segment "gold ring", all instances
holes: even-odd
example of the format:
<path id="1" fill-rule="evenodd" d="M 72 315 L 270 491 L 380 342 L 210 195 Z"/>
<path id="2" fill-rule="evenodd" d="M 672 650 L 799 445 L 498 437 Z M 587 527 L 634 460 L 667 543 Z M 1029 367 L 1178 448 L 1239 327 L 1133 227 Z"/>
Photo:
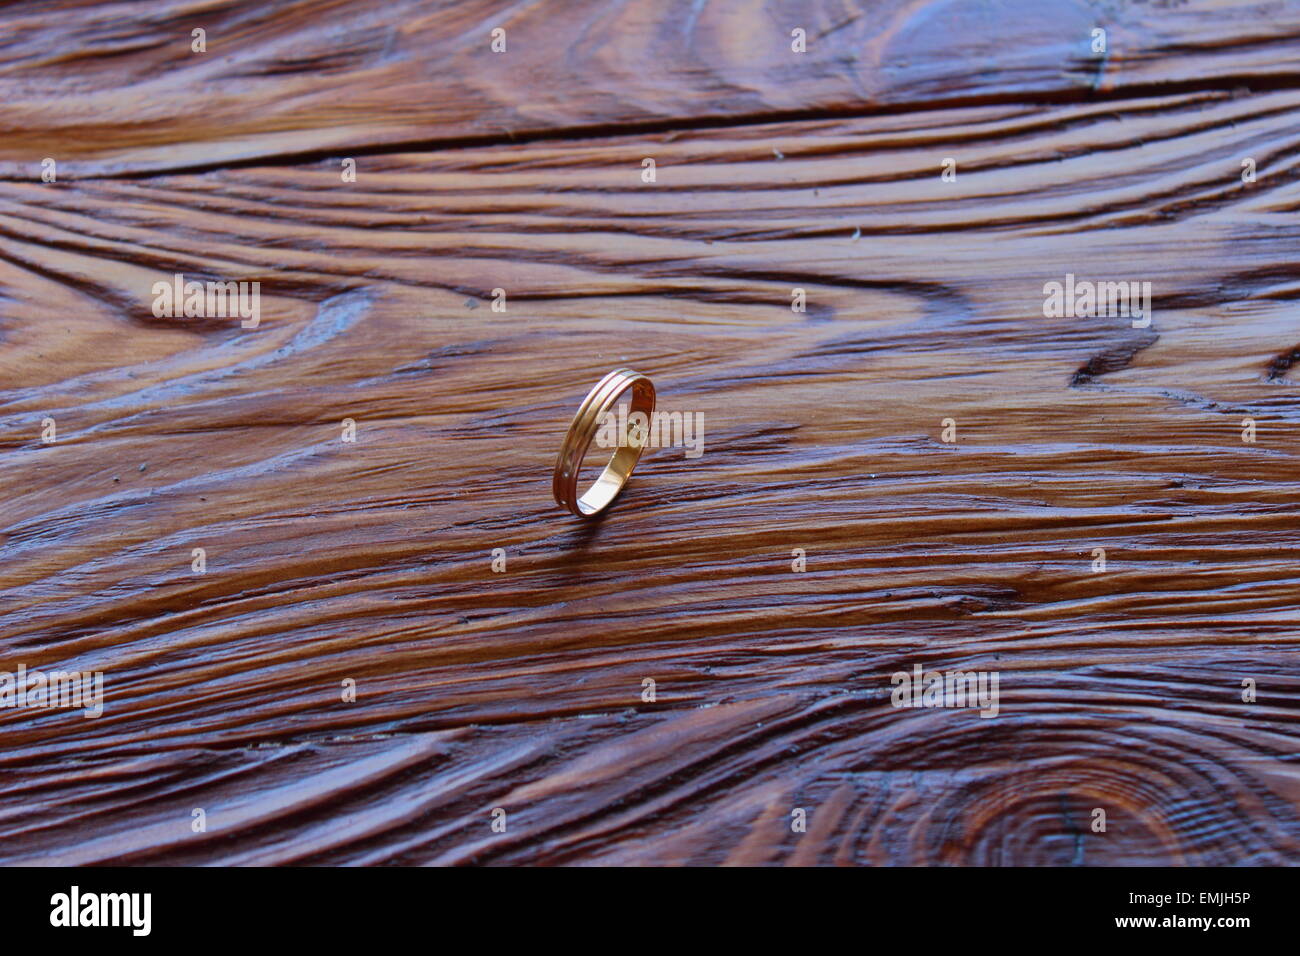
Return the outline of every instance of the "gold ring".
<path id="1" fill-rule="evenodd" d="M 623 394 L 631 388 L 632 398 L 629 419 L 640 411 L 647 423 L 652 419 L 657 392 L 647 376 L 628 369 L 617 369 L 607 374 L 591 389 L 571 422 L 556 462 L 553 480 L 553 491 L 556 502 L 563 508 L 579 516 L 589 517 L 603 511 L 615 498 L 629 479 L 645 445 L 643 429 L 641 440 L 634 440 L 636 436 L 620 435 L 617 448 L 601 475 L 580 498 L 577 493 L 582 462 L 601 424 Z"/>

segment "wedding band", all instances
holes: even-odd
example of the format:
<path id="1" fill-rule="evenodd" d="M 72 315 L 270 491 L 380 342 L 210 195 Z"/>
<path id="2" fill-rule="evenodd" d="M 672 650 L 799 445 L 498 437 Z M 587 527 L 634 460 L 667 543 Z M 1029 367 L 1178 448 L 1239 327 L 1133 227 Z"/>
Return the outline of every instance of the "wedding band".
<path id="1" fill-rule="evenodd" d="M 553 495 L 560 506 L 578 516 L 589 517 L 603 511 L 616 497 L 630 477 L 645 444 L 644 440 L 633 442 L 622 436 L 614 453 L 599 478 L 580 498 L 577 493 L 582 462 L 601 424 L 623 394 L 631 389 L 632 395 L 630 417 L 640 411 L 648 422 L 654 411 L 656 395 L 654 386 L 646 376 L 628 369 L 617 369 L 604 376 L 588 394 L 571 422 L 556 462 L 553 480 Z"/>

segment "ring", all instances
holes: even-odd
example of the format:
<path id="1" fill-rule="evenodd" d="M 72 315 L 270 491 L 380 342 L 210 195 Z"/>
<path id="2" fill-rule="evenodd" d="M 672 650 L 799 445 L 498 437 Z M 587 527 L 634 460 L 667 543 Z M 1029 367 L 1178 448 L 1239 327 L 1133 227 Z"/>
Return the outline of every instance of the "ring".
<path id="1" fill-rule="evenodd" d="M 591 389 L 571 422 L 556 462 L 553 480 L 553 495 L 560 506 L 578 516 L 589 517 L 603 511 L 615 498 L 629 479 L 646 442 L 622 435 L 617 448 L 601 475 L 580 498 L 577 493 L 581 464 L 601 424 L 622 395 L 631 388 L 632 398 L 629 419 L 639 411 L 648 423 L 653 415 L 656 397 L 655 387 L 645 375 L 628 369 L 617 369 L 607 374 Z"/>

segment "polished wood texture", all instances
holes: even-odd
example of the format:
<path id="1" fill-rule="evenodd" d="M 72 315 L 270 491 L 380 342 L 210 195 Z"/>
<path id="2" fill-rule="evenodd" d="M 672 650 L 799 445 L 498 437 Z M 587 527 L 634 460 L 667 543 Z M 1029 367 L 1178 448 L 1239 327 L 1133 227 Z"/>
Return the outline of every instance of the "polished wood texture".
<path id="1" fill-rule="evenodd" d="M 1140 4 L 1040 0 L 781 3 L 299 3 L 16 4 L 0 14 L 0 668 L 103 670 L 105 715 L 0 709 L 0 863 L 1282 864 L 1300 850 L 1300 455 L 1297 148 L 1300 132 L 1300 4 L 1222 0 Z M 625 364 L 654 378 L 661 408 L 704 414 L 704 455 L 648 450 L 622 498 L 597 522 L 566 516 L 550 498 L 553 459 L 576 404 L 603 373 Z M 155 318 L 151 283 L 173 276 L 261 282 L 262 321 Z M 891 673 L 912 668 L 997 672 L 1001 713 L 891 707 Z M 1043 286 L 1068 275 L 1152 283 L 1155 319 L 1045 317 Z M 1090 52 L 1092 27 L 1108 28 L 1108 53 Z M 207 54 L 190 52 L 191 28 L 207 29 Z M 495 26 L 507 28 L 507 53 L 488 49 Z M 808 53 L 791 52 L 792 28 L 807 30 Z M 58 182 L 41 182 L 42 158 L 58 161 Z"/>

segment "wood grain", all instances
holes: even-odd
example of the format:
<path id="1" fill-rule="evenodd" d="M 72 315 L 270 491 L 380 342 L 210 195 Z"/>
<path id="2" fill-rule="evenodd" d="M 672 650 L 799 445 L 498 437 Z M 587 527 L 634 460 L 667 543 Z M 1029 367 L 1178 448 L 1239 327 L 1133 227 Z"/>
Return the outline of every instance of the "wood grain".
<path id="1" fill-rule="evenodd" d="M 936 3 L 816 6 L 826 51 L 778 70 L 755 36 L 789 16 L 781 6 L 631 4 L 618 7 L 341 5 L 90 5 L 62 31 L 7 9 L 0 260 L 0 666 L 104 671 L 105 715 L 0 708 L 0 862 L 94 864 L 1290 864 L 1300 848 L 1296 350 L 1300 350 L 1295 5 L 997 4 L 988 15 L 1000 36 L 1041 28 L 1042 43 L 986 46 L 992 72 L 968 56 L 970 6 Z M 651 375 L 664 408 L 704 414 L 705 453 L 655 448 L 604 519 L 579 523 L 550 501 L 550 469 L 569 416 L 597 377 L 623 364 Z M 262 324 L 154 317 L 151 284 L 174 275 L 262 282 Z M 913 667 L 998 673 L 1001 713 L 891 707 L 891 673 Z M 1155 320 L 1044 317 L 1043 285 L 1066 277 L 1152 282 Z M 1124 38 L 1095 94 L 1064 49 L 1101 12 Z M 200 67 L 158 40 L 200 14 L 246 39 Z M 413 48 L 428 49 L 443 95 L 413 95 Z M 511 51 L 493 66 L 483 33 L 508 16 Z M 73 173 L 46 184 L 29 171 L 57 150 Z M 336 146 L 356 151 L 358 181 L 341 182 Z M 187 89 L 227 90 L 187 117 Z M 501 79 L 507 69 L 536 72 L 526 88 Z M 193 547 L 207 549 L 207 573 L 191 573 Z M 807 290 L 807 313 L 790 311 L 793 288 Z M 69 134 L 93 112 L 97 135 Z M 519 140 L 491 130 L 509 114 Z"/>
<path id="2" fill-rule="evenodd" d="M 393 0 L 383 3 L 336 0 L 157 0 L 122 3 L 54 0 L 0 9 L 0 81 L 6 95 L 0 115 L 0 178 L 31 178 L 51 152 L 77 177 L 213 167 L 262 159 L 435 145 L 497 143 L 550 135 L 597 134 L 634 125 L 648 131 L 975 101 L 1040 102 L 1121 97 L 1165 86 L 1294 88 L 1300 79 L 1300 5 L 1288 0 L 1165 0 L 1151 3 L 1072 0 L 823 0 L 813 3 L 784 0 L 627 0 L 621 3 L 478 0 Z M 506 30 L 506 53 L 492 53 L 491 31 Z M 206 53 L 192 52 L 191 30 L 206 30 Z M 1093 53 L 1092 30 L 1106 29 L 1106 53 Z M 792 51 L 792 30 L 805 30 L 805 53 Z"/>

